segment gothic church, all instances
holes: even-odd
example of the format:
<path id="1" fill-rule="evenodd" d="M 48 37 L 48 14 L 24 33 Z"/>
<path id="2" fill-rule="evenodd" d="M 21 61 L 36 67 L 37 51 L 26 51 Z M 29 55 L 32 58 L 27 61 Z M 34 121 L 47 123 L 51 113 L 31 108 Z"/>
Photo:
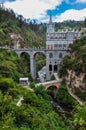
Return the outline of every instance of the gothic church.
<path id="1" fill-rule="evenodd" d="M 67 52 L 69 44 L 72 44 L 74 40 L 78 38 L 82 35 L 82 31 L 74 30 L 70 31 L 66 30 L 68 31 L 56 32 L 55 29 L 55 25 L 52 21 L 52 17 L 50 15 L 50 19 L 48 24 L 47 24 L 46 39 L 46 48 L 48 51 L 46 53 L 46 78 L 48 81 L 53 73 L 57 73 L 58 71 L 58 65 L 61 61 L 62 58 L 66 55 L 68 55 L 68 52 Z"/>

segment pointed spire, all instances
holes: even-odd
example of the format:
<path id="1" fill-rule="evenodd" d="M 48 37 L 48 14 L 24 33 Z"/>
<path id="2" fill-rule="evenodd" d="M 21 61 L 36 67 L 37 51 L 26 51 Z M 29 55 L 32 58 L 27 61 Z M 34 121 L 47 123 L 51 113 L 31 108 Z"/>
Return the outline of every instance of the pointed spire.
<path id="1" fill-rule="evenodd" d="M 52 23 L 52 15 L 50 13 L 50 18 L 49 23 Z"/>

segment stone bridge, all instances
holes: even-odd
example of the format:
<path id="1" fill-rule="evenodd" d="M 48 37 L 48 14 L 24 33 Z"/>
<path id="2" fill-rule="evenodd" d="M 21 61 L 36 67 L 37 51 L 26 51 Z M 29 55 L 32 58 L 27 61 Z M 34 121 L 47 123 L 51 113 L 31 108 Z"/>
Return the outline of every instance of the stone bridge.
<path id="1" fill-rule="evenodd" d="M 45 86 L 45 90 L 46 90 L 51 87 L 53 88 L 52 95 L 53 93 L 54 98 L 56 98 L 56 94 L 57 94 L 59 87 L 60 89 L 61 81 L 53 80 L 54 81 L 50 81 L 42 83 L 37 83 L 36 86 L 40 86 L 41 85 Z"/>
<path id="2" fill-rule="evenodd" d="M 56 87 L 57 91 L 59 89 L 61 82 L 56 80 L 52 80 L 54 81 L 50 81 L 42 83 L 37 83 L 36 86 L 40 86 L 41 85 L 45 86 L 46 91 L 49 87 Z"/>
<path id="3" fill-rule="evenodd" d="M 45 55 L 46 59 L 46 74 L 50 73 L 47 71 L 49 71 L 48 67 L 49 68 L 48 62 L 49 64 L 49 53 L 50 55 L 53 51 L 53 53 L 58 53 L 59 56 L 59 53 L 63 52 L 63 53 L 67 51 L 69 49 L 62 48 L 58 49 L 60 48 L 52 50 L 51 48 L 51 50 L 42 48 L 26 48 L 28 49 L 25 48 L 21 49 L 23 48 L 17 49 L 7 48 L 10 50 L 11 50 L 15 51 L 18 55 L 19 56 L 20 56 L 25 53 L 28 53 L 30 57 L 30 72 L 34 80 L 35 78 L 36 80 L 36 62 L 35 57 L 37 53 L 41 53 Z M 59 64 L 61 60 L 60 58 L 56 57 L 58 61 L 57 60 L 57 64 Z M 52 59 L 52 62 L 55 58 L 54 56 Z M 49 77 L 49 76 L 50 75 L 46 76 Z M 47 77 L 46 79 L 48 79 Z"/>

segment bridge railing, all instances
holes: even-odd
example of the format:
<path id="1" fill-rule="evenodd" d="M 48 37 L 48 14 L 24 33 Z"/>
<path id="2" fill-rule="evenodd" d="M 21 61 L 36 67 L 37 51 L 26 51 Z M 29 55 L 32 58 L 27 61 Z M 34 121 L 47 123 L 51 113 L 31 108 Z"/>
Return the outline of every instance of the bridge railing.
<path id="1" fill-rule="evenodd" d="M 58 48 L 54 49 L 56 48 L 53 49 L 41 48 L 40 47 L 36 48 L 35 47 L 31 48 L 22 48 L 10 47 L 0 46 L 0 48 L 8 49 L 8 50 L 21 51 L 69 51 L 71 49 L 67 48 Z"/>
<path id="2" fill-rule="evenodd" d="M 39 83 L 35 84 L 38 86 L 41 85 L 45 85 L 49 84 L 58 83 L 60 84 L 62 82 L 55 80 L 51 80 L 53 81 L 42 82 L 44 83 Z"/>

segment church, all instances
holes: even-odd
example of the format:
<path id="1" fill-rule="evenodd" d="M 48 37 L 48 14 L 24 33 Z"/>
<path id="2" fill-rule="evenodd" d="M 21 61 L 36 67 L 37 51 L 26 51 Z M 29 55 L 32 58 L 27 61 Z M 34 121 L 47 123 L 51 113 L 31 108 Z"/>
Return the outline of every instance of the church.
<path id="1" fill-rule="evenodd" d="M 50 19 L 48 25 L 47 23 L 46 38 L 46 48 L 48 51 L 46 53 L 46 78 L 48 81 L 53 73 L 57 73 L 58 71 L 58 66 L 62 59 L 65 55 L 68 55 L 68 52 L 67 52 L 69 44 L 72 44 L 73 43 L 75 39 L 79 38 L 82 34 L 82 30 L 78 31 L 80 30 L 76 30 L 68 31 L 69 30 L 59 32 L 57 31 L 56 33 L 55 29 L 55 25 L 52 21 L 52 16 L 50 16 Z"/>

